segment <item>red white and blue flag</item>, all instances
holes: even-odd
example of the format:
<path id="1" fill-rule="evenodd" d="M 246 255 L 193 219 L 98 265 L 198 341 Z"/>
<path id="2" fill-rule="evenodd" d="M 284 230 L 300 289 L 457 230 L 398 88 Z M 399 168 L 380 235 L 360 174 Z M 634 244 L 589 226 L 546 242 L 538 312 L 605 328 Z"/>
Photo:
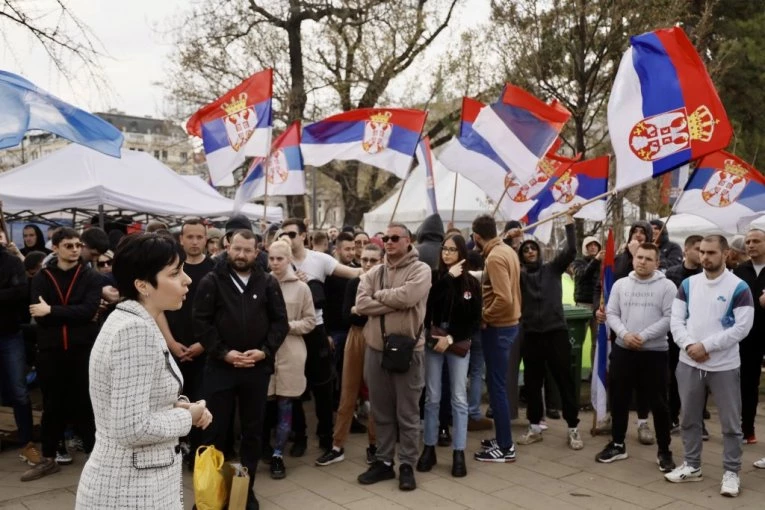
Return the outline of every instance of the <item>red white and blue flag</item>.
<path id="1" fill-rule="evenodd" d="M 235 200 L 235 209 L 239 211 L 246 202 L 267 195 L 301 195 L 306 193 L 305 176 L 300 149 L 300 122 L 296 121 L 275 140 L 268 158 L 259 157 L 254 159 L 245 178 L 236 193 Z"/>
<path id="2" fill-rule="evenodd" d="M 245 162 L 246 157 L 259 156 L 264 157 L 268 155 L 271 143 L 272 119 L 272 93 L 273 73 L 271 68 L 254 74 L 236 87 L 213 102 L 203 107 L 190 117 L 186 127 L 189 133 L 202 138 L 211 179 L 214 185 L 218 185 Z"/>
<path id="3" fill-rule="evenodd" d="M 532 224 L 565 210 L 576 204 L 586 202 L 605 193 L 608 187 L 609 164 L 610 156 L 603 156 L 594 159 L 574 163 L 547 189 L 538 198 L 536 203 L 527 216 L 527 224 Z M 574 217 L 602 222 L 606 217 L 606 197 L 587 204 Z M 541 241 L 545 243 L 549 242 L 552 229 L 552 221 L 542 224 L 530 231 Z"/>
<path id="4" fill-rule="evenodd" d="M 433 167 L 433 160 L 429 136 L 425 136 L 419 141 L 416 152 L 418 164 L 424 167 L 426 178 L 426 212 L 428 216 L 438 213 L 435 189 L 435 185 Z"/>
<path id="5" fill-rule="evenodd" d="M 705 218 L 727 232 L 744 231 L 752 220 L 765 213 L 765 177 L 753 167 L 730 153 L 719 151 L 703 158 L 691 176 L 687 185 L 675 208 L 675 212 L 684 212 Z"/>
<path id="6" fill-rule="evenodd" d="M 596 418 L 596 423 L 605 419 L 607 414 L 607 382 L 608 360 L 610 345 L 608 327 L 606 323 L 599 323 L 598 328 L 597 339 L 595 345 L 591 390 L 591 402 Z M 613 231 L 609 228 L 605 251 L 605 255 L 601 269 L 601 280 L 602 294 L 601 308 L 605 309 L 614 281 L 614 271 L 615 249 Z"/>
<path id="7" fill-rule="evenodd" d="M 519 87 L 507 84 L 498 102 L 481 109 L 473 125 L 474 130 L 485 139 L 503 162 L 523 182 L 534 176 L 539 160 L 545 156 L 556 141 L 563 126 L 571 116 L 570 112 L 556 100 L 547 104 Z"/>
<path id="8" fill-rule="evenodd" d="M 427 115 L 425 111 L 413 109 L 385 108 L 364 108 L 341 113 L 307 126 L 303 130 L 301 148 L 305 165 L 321 166 L 333 160 L 356 160 L 383 169 L 403 179 L 408 176 L 411 164 Z"/>
<path id="9" fill-rule="evenodd" d="M 631 38 L 631 46 L 623 56 L 611 93 L 608 108 L 608 125 L 617 165 L 615 189 L 622 190 L 651 179 L 686 163 L 727 147 L 732 134 L 732 129 L 721 101 L 700 57 L 682 29 L 676 27 L 650 32 Z"/>

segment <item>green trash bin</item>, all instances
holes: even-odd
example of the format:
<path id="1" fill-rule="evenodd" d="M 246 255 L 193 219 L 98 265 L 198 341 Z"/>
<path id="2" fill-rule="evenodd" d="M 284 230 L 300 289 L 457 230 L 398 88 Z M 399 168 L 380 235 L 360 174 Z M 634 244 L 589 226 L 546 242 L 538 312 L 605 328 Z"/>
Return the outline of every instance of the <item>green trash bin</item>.
<path id="1" fill-rule="evenodd" d="M 569 340 L 571 344 L 571 353 L 570 368 L 574 382 L 575 388 L 575 400 L 578 407 L 579 405 L 581 388 L 582 372 L 582 351 L 590 321 L 593 316 L 591 309 L 568 305 L 564 305 L 564 316 L 566 320 L 569 332 Z"/>

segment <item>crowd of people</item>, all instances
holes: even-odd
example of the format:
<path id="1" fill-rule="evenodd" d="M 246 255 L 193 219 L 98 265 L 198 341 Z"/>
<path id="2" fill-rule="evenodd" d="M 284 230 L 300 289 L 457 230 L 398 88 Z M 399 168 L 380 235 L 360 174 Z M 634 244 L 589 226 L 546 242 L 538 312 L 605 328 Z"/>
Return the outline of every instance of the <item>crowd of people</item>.
<path id="1" fill-rule="evenodd" d="M 480 462 L 513 463 L 520 447 L 543 441 L 548 419 L 563 418 L 567 424 L 566 447 L 577 451 L 585 446 L 579 430 L 578 386 L 570 369 L 571 345 L 564 313 L 561 279 L 566 271 L 574 275 L 576 304 L 592 311 L 591 333 L 604 321 L 612 332 L 608 385 L 612 438 L 594 460 L 607 463 L 628 458 L 625 439 L 631 408 L 636 411 L 639 442 L 658 445 L 657 464 L 669 482 L 701 481 L 701 443 L 709 437 L 705 424 L 707 396 L 711 393 L 719 414 L 723 438 L 722 495 L 739 495 L 742 445 L 757 443 L 754 427 L 765 338 L 765 231 L 754 228 L 730 242 L 722 235 L 690 236 L 682 248 L 671 241 L 662 221 L 635 222 L 614 264 L 616 282 L 607 303 L 602 301 L 600 277 L 605 252 L 597 237 L 585 237 L 577 258 L 576 205 L 567 212 L 563 248 L 546 260 L 544 246 L 524 235 L 519 222 L 509 222 L 501 233 L 491 215 L 476 218 L 468 235 L 445 226 L 438 215 L 427 218 L 415 236 L 400 222 L 372 235 L 352 227 L 310 231 L 308 222 L 295 218 L 257 230 L 245 216 L 232 216 L 221 231 L 198 219 L 187 219 L 175 234 L 156 221 L 143 234 L 50 228 L 47 246 L 39 227 L 26 225 L 21 250 L 0 234 L 0 358 L 3 390 L 13 406 L 21 448 L 18 455 L 31 466 L 20 479 L 27 482 L 58 472 L 76 448 L 88 455 L 77 498 L 77 508 L 181 508 L 181 460 L 193 470 L 197 447 L 212 444 L 250 471 L 248 509 L 259 507 L 252 485 L 261 458 L 275 480 L 287 477 L 286 456 L 303 457 L 314 434 L 323 453 L 314 462 L 325 467 L 343 461 L 349 433 L 367 433 L 366 470 L 357 477 L 362 485 L 397 478 L 400 490 L 416 490 L 415 472 L 429 472 L 437 462 L 437 446 L 452 446 L 451 475 L 459 478 L 468 475 L 467 431 L 487 433 L 473 459 Z M 26 367 L 32 366 L 43 397 L 40 450 L 34 441 Z M 510 421 L 518 417 L 520 360 L 529 428 L 514 440 Z M 682 434 L 684 460 L 677 467 L 670 448 L 672 434 Z M 312 399 L 317 423 L 315 433 L 307 428 L 304 402 Z M 488 411 L 481 410 L 484 387 L 488 393 Z"/>

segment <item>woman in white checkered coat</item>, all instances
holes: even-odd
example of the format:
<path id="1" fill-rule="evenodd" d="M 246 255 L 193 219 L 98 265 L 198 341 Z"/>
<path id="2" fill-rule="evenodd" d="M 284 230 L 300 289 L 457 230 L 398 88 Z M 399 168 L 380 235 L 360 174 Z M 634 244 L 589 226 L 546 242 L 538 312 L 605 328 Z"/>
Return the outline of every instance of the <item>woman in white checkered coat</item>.
<path id="1" fill-rule="evenodd" d="M 182 376 L 167 348 L 155 319 L 162 311 L 180 308 L 190 281 L 182 269 L 182 258 L 173 240 L 153 234 L 128 236 L 120 245 L 114 259 L 113 272 L 121 295 L 125 298 L 108 317 L 94 345 L 90 360 L 90 393 L 96 421 L 96 445 L 82 473 L 77 492 L 76 509 L 147 509 L 182 510 L 182 460 L 179 451 L 179 437 L 187 435 L 192 425 L 206 427 L 212 418 L 203 401 L 191 404 L 181 396 Z"/>

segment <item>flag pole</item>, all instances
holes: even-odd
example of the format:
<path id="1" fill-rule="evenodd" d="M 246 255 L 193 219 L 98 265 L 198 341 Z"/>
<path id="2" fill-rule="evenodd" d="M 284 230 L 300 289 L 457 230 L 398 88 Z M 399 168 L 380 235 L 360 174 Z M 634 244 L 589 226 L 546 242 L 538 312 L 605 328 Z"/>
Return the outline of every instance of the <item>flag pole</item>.
<path id="1" fill-rule="evenodd" d="M 403 193 L 404 187 L 408 179 L 408 175 L 407 178 L 403 179 L 401 182 L 401 187 L 395 203 L 393 211 L 391 215 L 391 218 L 389 223 L 393 223 L 393 221 L 399 205 L 401 197 Z"/>
<path id="2" fill-rule="evenodd" d="M 566 209 L 534 223 L 526 226 L 521 229 L 522 232 L 524 232 L 564 215 L 569 211 Z M 583 207 L 589 204 L 601 199 L 609 196 L 616 193 L 616 190 L 611 190 L 596 196 L 592 198 L 582 202 L 575 204 Z"/>
<path id="3" fill-rule="evenodd" d="M 0 228 L 5 235 L 7 244 L 8 243 L 10 243 L 9 235 L 6 224 L 3 207 L 3 203 L 1 199 L 0 201 Z"/>
<path id="4" fill-rule="evenodd" d="M 267 212 L 268 190 L 268 170 L 264 164 L 264 178 L 265 176 L 264 185 L 264 190 L 263 213 L 263 222 L 267 224 Z"/>
<path id="5" fill-rule="evenodd" d="M 656 238 L 660 238 L 663 232 L 666 228 L 668 222 L 675 212 L 675 207 L 680 201 L 687 188 L 689 183 L 690 183 L 692 174 L 695 170 L 693 167 L 693 170 L 689 170 L 688 180 L 675 201 L 672 205 L 671 209 L 658 234 Z M 658 246 L 657 239 L 652 239 L 653 243 Z"/>
<path id="6" fill-rule="evenodd" d="M 456 208 L 456 204 L 457 190 L 459 174 L 455 172 L 454 190 L 453 197 L 452 210 L 451 219 L 450 223 L 454 226 L 455 212 Z"/>
<path id="7" fill-rule="evenodd" d="M 513 182 L 511 181 L 505 188 L 502 195 L 501 196 L 497 202 L 491 217 L 495 217 L 499 208 L 509 189 L 510 185 Z M 513 218 L 509 218 L 507 219 L 511 219 Z"/>

